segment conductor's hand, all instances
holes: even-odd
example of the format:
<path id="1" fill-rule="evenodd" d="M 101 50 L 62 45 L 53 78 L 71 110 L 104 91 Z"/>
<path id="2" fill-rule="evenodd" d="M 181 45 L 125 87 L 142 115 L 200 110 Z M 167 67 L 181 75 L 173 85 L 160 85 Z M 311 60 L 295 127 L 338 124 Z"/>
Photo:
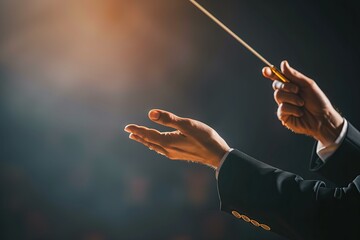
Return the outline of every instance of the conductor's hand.
<path id="1" fill-rule="evenodd" d="M 225 153 L 230 149 L 226 142 L 221 138 L 215 130 L 203 123 L 192 119 L 178 117 L 172 113 L 156 109 L 150 111 L 148 115 L 151 120 L 159 124 L 175 129 L 175 131 L 169 132 L 160 132 L 154 129 L 150 129 L 146 127 L 133 124 L 128 125 L 125 127 L 125 131 L 130 133 L 129 138 L 141 143 L 146 146 L 151 150 L 153 150 L 160 154 L 164 155 L 170 159 L 177 160 L 188 160 L 204 164 L 212 167 L 216 169 Z"/>
<path id="2" fill-rule="evenodd" d="M 290 83 L 283 83 L 272 73 L 269 67 L 265 67 L 263 70 L 263 75 L 267 78 L 273 80 L 274 98 L 278 105 L 277 116 L 284 126 L 297 133 L 309 135 L 319 141 L 324 145 L 328 145 L 334 142 L 339 135 L 344 121 L 340 114 L 336 111 L 326 96 L 314 81 L 291 67 L 286 60 L 281 63 L 281 70 Z"/>

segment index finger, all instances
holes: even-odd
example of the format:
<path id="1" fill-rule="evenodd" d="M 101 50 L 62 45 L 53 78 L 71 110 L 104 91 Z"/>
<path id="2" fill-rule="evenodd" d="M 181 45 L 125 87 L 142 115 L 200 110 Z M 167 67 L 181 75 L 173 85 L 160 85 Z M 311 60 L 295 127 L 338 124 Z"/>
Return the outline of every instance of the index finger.
<path id="1" fill-rule="evenodd" d="M 270 67 L 265 67 L 262 69 L 262 73 L 264 77 L 270 79 L 274 81 L 275 80 L 281 81 L 272 71 Z"/>
<path id="2" fill-rule="evenodd" d="M 130 124 L 126 126 L 124 130 L 129 133 L 135 134 L 135 135 L 140 137 L 146 141 L 149 142 L 154 143 L 159 145 L 163 145 L 164 144 L 166 135 L 160 134 L 162 133 L 155 129 L 151 129 L 143 126 L 139 126 L 134 124 Z"/>
<path id="3" fill-rule="evenodd" d="M 189 129 L 189 126 L 193 126 L 191 125 L 195 123 L 195 121 L 187 118 L 183 118 L 176 115 L 170 112 L 158 109 L 154 109 L 150 111 L 148 115 L 150 119 L 151 120 L 155 122 L 164 126 L 170 127 L 180 131 L 184 133 L 187 133 Z"/>
<path id="4" fill-rule="evenodd" d="M 272 86 L 274 90 L 279 89 L 281 89 L 288 92 L 298 93 L 299 89 L 298 86 L 290 82 L 285 82 L 285 83 L 274 74 L 270 67 L 264 67 L 262 70 L 262 72 L 263 76 L 273 81 L 273 85 Z"/>

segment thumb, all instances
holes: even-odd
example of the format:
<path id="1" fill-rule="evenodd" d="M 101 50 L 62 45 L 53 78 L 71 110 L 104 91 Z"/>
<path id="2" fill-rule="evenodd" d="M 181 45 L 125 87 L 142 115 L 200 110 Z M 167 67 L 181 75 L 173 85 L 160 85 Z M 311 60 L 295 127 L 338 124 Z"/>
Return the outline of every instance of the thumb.
<path id="1" fill-rule="evenodd" d="M 158 109 L 154 109 L 149 111 L 148 115 L 149 119 L 159 124 L 176 129 L 184 132 L 186 129 L 187 124 L 188 120 L 184 118 L 179 117 L 174 114 L 173 113 Z"/>
<path id="2" fill-rule="evenodd" d="M 288 62 L 288 61 L 285 60 L 281 62 L 281 70 L 285 76 L 286 77 L 293 83 L 299 86 L 305 86 L 309 85 L 314 82 L 313 80 L 306 76 L 290 66 Z"/>
<path id="3" fill-rule="evenodd" d="M 160 110 L 152 109 L 154 110 L 150 110 L 148 114 L 149 119 L 156 122 L 157 121 L 160 119 L 161 114 Z"/>

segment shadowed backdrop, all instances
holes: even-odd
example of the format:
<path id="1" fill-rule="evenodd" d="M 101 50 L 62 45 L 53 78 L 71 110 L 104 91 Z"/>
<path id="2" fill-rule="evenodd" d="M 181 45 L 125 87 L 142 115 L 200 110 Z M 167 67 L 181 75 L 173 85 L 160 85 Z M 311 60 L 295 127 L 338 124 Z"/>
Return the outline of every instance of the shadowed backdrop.
<path id="1" fill-rule="evenodd" d="M 127 123 L 136 123 L 157 127 L 147 119 L 147 112 L 152 108 L 163 108 L 182 116 L 198 119 L 215 128 L 231 147 L 237 148 L 265 162 L 299 174 L 306 178 L 319 178 L 307 171 L 313 140 L 304 136 L 296 135 L 283 128 L 276 118 L 271 82 L 261 76 L 262 63 L 185 0 L 0 0 L 0 219 L 0 239 L 75 239 L 92 240 L 115 239 L 158 239 L 181 240 L 206 239 L 266 239 L 281 240 L 280 236 L 259 229 L 219 211 L 215 174 L 208 167 L 168 160 L 129 140 L 123 129 Z M 323 1 L 201 0 L 200 2 L 274 64 L 286 58 L 292 66 L 315 79 L 344 117 L 356 126 L 360 128 L 358 68 L 360 61 L 360 22 L 357 2 L 349 0 L 338 2 Z"/>

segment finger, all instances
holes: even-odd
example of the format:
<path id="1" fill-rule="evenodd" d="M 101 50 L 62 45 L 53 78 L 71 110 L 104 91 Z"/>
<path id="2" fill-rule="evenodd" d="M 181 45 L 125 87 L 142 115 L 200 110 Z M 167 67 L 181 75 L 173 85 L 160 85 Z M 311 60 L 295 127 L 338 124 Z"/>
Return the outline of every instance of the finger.
<path id="1" fill-rule="evenodd" d="M 289 63 L 285 60 L 281 62 L 281 70 L 285 76 L 286 77 L 293 83 L 299 86 L 305 86 L 314 83 L 314 81 L 308 77 L 291 67 L 290 67 Z"/>
<path id="2" fill-rule="evenodd" d="M 139 137 L 140 137 L 146 141 L 149 142 L 159 145 L 165 144 L 163 143 L 169 140 L 166 139 L 166 135 L 160 134 L 162 133 L 157 130 L 148 128 L 143 126 L 139 126 L 134 124 L 130 124 L 125 127 L 125 131 L 133 134 Z"/>
<path id="3" fill-rule="evenodd" d="M 129 138 L 142 144 L 149 148 L 151 150 L 155 151 L 160 154 L 166 156 L 168 154 L 167 150 L 166 150 L 162 147 L 158 145 L 147 141 L 139 136 L 136 135 L 132 133 L 129 136 Z"/>
<path id="4" fill-rule="evenodd" d="M 283 103 L 279 105 L 277 112 L 277 117 L 278 115 L 279 120 L 284 121 L 289 116 L 299 117 L 303 116 L 303 111 L 298 107 L 287 103 Z"/>
<path id="5" fill-rule="evenodd" d="M 150 111 L 148 115 L 150 119 L 151 120 L 159 124 L 176 129 L 181 131 L 182 132 L 186 132 L 188 131 L 190 126 L 191 126 L 191 122 L 195 123 L 195 121 L 190 119 L 184 118 L 179 117 L 172 113 L 162 110 L 156 109 L 154 109 Z"/>
<path id="6" fill-rule="evenodd" d="M 270 67 L 265 67 L 262 69 L 262 73 L 264 77 L 269 79 L 272 80 L 280 80 L 272 71 Z"/>
<path id="7" fill-rule="evenodd" d="M 274 98 L 278 105 L 282 104 L 283 103 L 288 103 L 296 106 L 301 107 L 304 105 L 304 100 L 297 95 L 295 94 L 286 92 L 278 89 L 279 90 L 275 90 L 274 94 Z"/>
<path id="8" fill-rule="evenodd" d="M 287 92 L 298 93 L 299 89 L 298 86 L 292 83 L 285 83 L 281 81 L 276 80 L 274 81 L 273 82 L 272 86 L 274 90 L 280 89 Z"/>

